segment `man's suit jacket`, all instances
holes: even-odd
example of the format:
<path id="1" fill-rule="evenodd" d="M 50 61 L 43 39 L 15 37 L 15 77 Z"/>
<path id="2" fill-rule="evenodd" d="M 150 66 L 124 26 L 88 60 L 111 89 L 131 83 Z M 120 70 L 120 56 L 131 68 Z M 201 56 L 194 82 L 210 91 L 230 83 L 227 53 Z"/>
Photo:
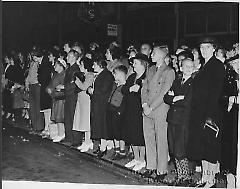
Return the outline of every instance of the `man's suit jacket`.
<path id="1" fill-rule="evenodd" d="M 75 83 L 75 79 L 76 75 L 75 74 L 79 72 L 80 72 L 80 68 L 79 67 L 76 63 L 74 64 L 68 68 L 67 68 L 64 80 L 65 89 L 65 93 L 66 95 L 70 95 L 74 94 L 77 88 L 78 88 Z"/>
<path id="2" fill-rule="evenodd" d="M 144 82 L 142 90 L 142 104 L 147 103 L 153 110 L 149 116 L 150 117 L 154 118 L 160 116 L 158 115 L 162 113 L 162 111 L 168 111 L 169 107 L 169 105 L 165 104 L 163 100 L 164 95 L 166 94 L 171 87 L 173 82 L 175 78 L 175 74 L 174 70 L 169 67 L 164 63 L 158 69 L 154 66 L 150 67 L 147 73 L 147 77 Z"/>
<path id="3" fill-rule="evenodd" d="M 165 103 L 170 105 L 170 108 L 168 112 L 167 121 L 171 123 L 177 124 L 181 124 L 188 125 L 189 120 L 190 116 L 191 105 L 192 93 L 192 86 L 193 78 L 191 77 L 188 79 L 183 83 L 182 82 L 182 77 L 179 77 L 175 79 L 172 86 L 170 90 L 174 92 L 174 94 L 173 96 L 166 93 L 164 97 L 164 101 Z M 184 95 L 184 99 L 179 101 L 173 102 L 174 96 Z"/>

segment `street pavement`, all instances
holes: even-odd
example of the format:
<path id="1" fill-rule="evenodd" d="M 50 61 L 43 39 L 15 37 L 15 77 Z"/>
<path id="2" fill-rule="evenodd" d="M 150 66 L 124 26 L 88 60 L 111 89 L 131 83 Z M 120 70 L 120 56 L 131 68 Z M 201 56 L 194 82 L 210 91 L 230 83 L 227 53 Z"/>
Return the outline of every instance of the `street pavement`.
<path id="1" fill-rule="evenodd" d="M 49 140 L 45 140 L 36 135 L 31 135 L 26 131 L 3 122 L 3 130 L 2 134 L 3 138 L 2 143 L 3 144 L 2 151 L 2 180 L 9 180 L 41 181 L 48 182 L 63 182 L 97 184 L 113 184 L 142 185 L 147 183 L 134 177 L 129 174 L 124 174 L 116 170 L 114 167 L 108 166 L 99 162 L 95 161 L 95 158 L 60 144 L 53 143 Z"/>
<path id="2" fill-rule="evenodd" d="M 123 167 L 130 159 L 127 158 L 120 161 L 110 161 L 111 151 L 103 158 L 99 159 L 90 151 L 86 153 L 81 153 L 75 148 L 71 148 L 61 143 L 54 143 L 47 138 L 44 139 L 38 135 L 29 134 L 29 124 L 25 120 L 21 120 L 14 122 L 4 120 L 3 123 L 3 130 L 2 134 L 3 138 L 2 157 L 2 180 L 22 180 L 33 181 L 56 182 L 84 183 L 91 184 L 113 184 L 136 185 L 165 185 L 167 184 L 157 183 L 150 179 L 145 179 L 141 178 L 141 174 L 144 170 L 139 172 L 135 172 L 130 169 Z M 169 173 L 166 179 L 169 183 L 176 175 L 174 168 L 174 164 L 169 164 Z M 222 188 L 226 187 L 223 179 L 219 178 L 218 180 L 217 187 Z M 196 181 L 200 177 L 200 173 L 195 173 L 193 177 Z"/>

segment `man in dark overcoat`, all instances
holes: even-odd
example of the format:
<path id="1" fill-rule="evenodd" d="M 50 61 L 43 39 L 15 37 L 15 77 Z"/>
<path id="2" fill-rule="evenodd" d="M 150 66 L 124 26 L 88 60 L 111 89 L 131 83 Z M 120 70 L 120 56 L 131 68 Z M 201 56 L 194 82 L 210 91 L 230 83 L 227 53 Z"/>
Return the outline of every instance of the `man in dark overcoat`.
<path id="1" fill-rule="evenodd" d="M 77 100 L 77 87 L 75 83 L 75 75 L 80 72 L 80 69 L 76 62 L 78 61 L 79 55 L 77 51 L 73 50 L 72 50 L 68 53 L 67 58 L 67 62 L 71 65 L 69 66 L 71 67 L 67 68 L 64 81 L 65 97 L 64 115 L 65 121 L 65 138 L 64 142 L 69 142 L 71 146 L 74 142 L 73 133 L 72 129 L 73 127 L 73 122 L 74 116 Z"/>
<path id="2" fill-rule="evenodd" d="M 224 64 L 214 56 L 214 52 L 216 48 L 215 45 L 216 44 L 214 39 L 209 37 L 203 37 L 200 43 L 200 50 L 203 57 L 205 61 L 203 65 L 195 77 L 193 83 L 192 104 L 190 116 L 188 150 L 187 154 L 189 159 L 193 160 L 202 161 L 203 172 L 201 182 L 205 187 L 209 187 L 215 185 L 214 181 L 215 175 L 218 170 L 218 164 L 220 152 L 220 135 L 219 133 L 221 130 L 220 111 L 219 102 L 223 86 L 225 74 Z M 209 118 L 218 126 L 214 127 L 204 127 L 205 122 Z"/>

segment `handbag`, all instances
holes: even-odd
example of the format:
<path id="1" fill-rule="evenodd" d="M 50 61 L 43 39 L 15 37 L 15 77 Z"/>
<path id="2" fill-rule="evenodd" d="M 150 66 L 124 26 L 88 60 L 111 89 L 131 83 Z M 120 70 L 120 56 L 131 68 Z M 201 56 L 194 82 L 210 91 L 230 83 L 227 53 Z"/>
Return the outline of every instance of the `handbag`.
<path id="1" fill-rule="evenodd" d="M 53 95 L 53 98 L 56 100 L 64 100 L 65 98 L 65 92 L 63 89 L 59 91 L 55 91 Z"/>
<path id="2" fill-rule="evenodd" d="M 203 129 L 205 130 L 209 130 L 214 132 L 215 133 L 215 137 L 217 138 L 219 133 L 219 128 L 215 122 L 210 118 L 207 118 L 204 124 Z"/>

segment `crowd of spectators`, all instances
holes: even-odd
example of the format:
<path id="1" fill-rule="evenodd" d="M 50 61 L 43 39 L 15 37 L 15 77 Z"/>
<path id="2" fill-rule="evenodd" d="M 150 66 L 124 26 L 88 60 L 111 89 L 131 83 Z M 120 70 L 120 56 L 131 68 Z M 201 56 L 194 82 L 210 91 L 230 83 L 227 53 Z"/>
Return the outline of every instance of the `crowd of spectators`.
<path id="1" fill-rule="evenodd" d="M 138 172 L 145 167 L 144 177 L 151 177 L 162 183 L 168 172 L 168 162 L 173 162 L 176 168 L 177 176 L 172 184 L 180 186 L 199 186 L 207 188 L 216 186 L 215 175 L 221 171 L 226 175 L 229 187 L 235 187 L 236 178 L 237 154 L 239 91 L 239 67 L 238 44 L 234 44 L 231 49 L 225 49 L 217 44 L 214 38 L 205 36 L 192 48 L 182 45 L 171 54 L 168 45 L 143 43 L 139 48 L 131 44 L 125 52 L 120 43 L 112 42 L 104 52 L 97 43 L 92 43 L 86 48 L 80 43 L 65 43 L 62 48 L 55 46 L 49 50 L 40 48 L 35 46 L 27 53 L 12 51 L 4 55 L 2 80 L 3 108 L 2 114 L 4 118 L 15 122 L 20 117 L 29 120 L 31 132 L 41 134 L 43 138 L 50 137 L 55 142 L 62 142 L 73 146 L 82 152 L 86 152 L 90 150 L 100 158 L 104 157 L 112 147 L 115 152 L 111 160 L 118 161 L 132 154 L 132 160 L 124 166 Z M 196 184 L 192 179 L 192 171 L 200 171 L 202 175 L 200 180 Z M 53 134 L 52 130 L 53 124 L 57 129 L 57 133 Z"/>

